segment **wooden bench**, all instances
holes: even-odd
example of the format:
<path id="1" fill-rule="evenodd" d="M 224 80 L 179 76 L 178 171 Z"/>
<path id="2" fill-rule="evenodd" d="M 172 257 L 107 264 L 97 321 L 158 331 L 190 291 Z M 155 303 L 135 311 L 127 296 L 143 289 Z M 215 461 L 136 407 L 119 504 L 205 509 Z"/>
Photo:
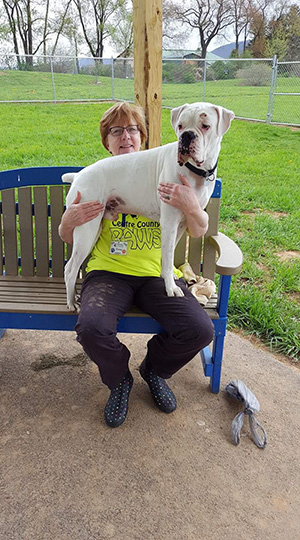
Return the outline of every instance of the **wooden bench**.
<path id="1" fill-rule="evenodd" d="M 64 208 L 65 197 L 69 186 L 62 183 L 61 176 L 66 172 L 78 172 L 82 167 L 34 167 L 0 172 L 1 207 L 0 282 L 0 326 L 3 335 L 5 328 L 51 330 L 73 330 L 76 322 L 76 314 L 69 312 L 66 306 L 66 297 L 63 276 L 64 265 L 70 253 L 70 246 L 65 245 L 58 236 L 58 228 Z M 218 232 L 218 226 L 221 190 L 221 181 L 217 180 L 214 192 L 207 208 L 209 216 L 209 229 L 204 238 L 189 238 L 187 255 L 187 237 L 182 238 L 176 249 L 175 258 L 176 267 L 181 265 L 187 257 L 195 273 L 199 274 L 201 269 L 203 276 L 215 280 L 215 273 L 220 274 L 218 293 L 210 299 L 205 309 L 214 323 L 215 335 L 211 350 L 208 346 L 200 352 L 205 376 L 210 377 L 211 389 L 214 393 L 219 392 L 224 339 L 226 331 L 227 313 L 231 276 L 239 272 L 242 264 L 242 254 L 237 245 L 223 234 Z M 163 330 L 159 324 L 150 317 L 134 307 L 119 322 L 118 331 L 130 333 L 156 333 Z"/>

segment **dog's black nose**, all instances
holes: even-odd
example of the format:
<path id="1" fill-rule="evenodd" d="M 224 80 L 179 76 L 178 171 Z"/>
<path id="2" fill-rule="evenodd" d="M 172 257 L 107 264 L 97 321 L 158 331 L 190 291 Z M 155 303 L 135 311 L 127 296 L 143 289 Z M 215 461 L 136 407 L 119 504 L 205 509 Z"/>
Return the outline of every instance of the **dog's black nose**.
<path id="1" fill-rule="evenodd" d="M 182 133 L 179 140 L 179 145 L 180 153 L 183 155 L 189 155 L 190 147 L 191 142 L 196 138 L 196 134 L 192 131 L 187 131 Z"/>
<path id="2" fill-rule="evenodd" d="M 184 146 L 188 146 L 196 137 L 196 134 L 192 131 L 185 131 L 181 136 L 181 141 Z"/>

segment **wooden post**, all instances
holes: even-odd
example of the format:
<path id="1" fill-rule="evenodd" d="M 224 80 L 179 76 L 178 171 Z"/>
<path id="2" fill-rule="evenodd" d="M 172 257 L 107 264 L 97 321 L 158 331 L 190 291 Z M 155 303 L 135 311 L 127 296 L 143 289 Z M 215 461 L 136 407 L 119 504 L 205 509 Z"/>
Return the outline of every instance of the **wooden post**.
<path id="1" fill-rule="evenodd" d="M 146 148 L 152 148 L 160 145 L 161 141 L 161 119 L 162 97 L 162 0 L 134 0 L 134 83 L 135 103 L 143 107 L 146 115 L 148 130 L 148 140 L 146 144 Z"/>

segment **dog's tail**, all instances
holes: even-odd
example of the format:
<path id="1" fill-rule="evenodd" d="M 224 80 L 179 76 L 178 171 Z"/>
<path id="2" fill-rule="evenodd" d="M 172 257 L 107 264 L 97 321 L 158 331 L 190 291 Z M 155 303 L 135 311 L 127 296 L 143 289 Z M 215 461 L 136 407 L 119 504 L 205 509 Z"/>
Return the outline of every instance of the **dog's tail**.
<path id="1" fill-rule="evenodd" d="M 62 175 L 62 181 L 65 182 L 72 183 L 73 180 L 77 173 L 66 173 Z"/>

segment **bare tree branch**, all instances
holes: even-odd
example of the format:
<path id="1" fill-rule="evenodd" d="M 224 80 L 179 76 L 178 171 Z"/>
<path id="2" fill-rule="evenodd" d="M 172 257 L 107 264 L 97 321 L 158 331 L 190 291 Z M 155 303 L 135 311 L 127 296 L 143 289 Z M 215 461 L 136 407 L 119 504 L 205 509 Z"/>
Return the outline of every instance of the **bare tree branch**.
<path id="1" fill-rule="evenodd" d="M 232 7 L 230 0 L 190 0 L 183 4 L 177 0 L 176 2 L 168 2 L 169 15 L 171 14 L 182 25 L 198 30 L 201 50 L 201 56 L 205 58 L 208 46 L 214 37 L 221 35 L 224 30 L 234 22 Z"/>
<path id="2" fill-rule="evenodd" d="M 52 56 L 55 54 L 55 50 L 56 50 L 59 38 L 63 31 L 64 27 L 66 23 L 66 20 L 70 5 L 72 1 L 73 0 L 68 0 L 68 1 L 65 7 L 62 16 L 61 14 L 60 24 L 56 32 L 56 36 L 54 44 L 52 48 L 51 54 Z"/>
<path id="3" fill-rule="evenodd" d="M 116 10 L 124 5 L 125 5 L 125 0 L 74 0 L 74 3 L 77 8 L 82 29 L 85 40 L 93 57 L 103 57 L 104 43 L 105 39 L 110 35 L 109 30 L 109 20 Z"/>

